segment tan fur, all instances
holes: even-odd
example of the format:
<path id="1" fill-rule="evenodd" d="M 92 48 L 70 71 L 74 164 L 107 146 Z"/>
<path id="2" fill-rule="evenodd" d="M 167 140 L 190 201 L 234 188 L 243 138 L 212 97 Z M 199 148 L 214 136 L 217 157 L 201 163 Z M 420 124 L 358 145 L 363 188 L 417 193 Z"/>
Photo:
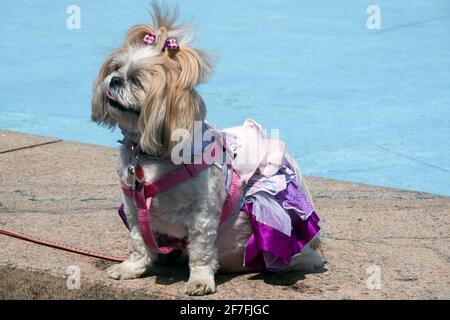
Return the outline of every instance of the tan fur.
<path id="1" fill-rule="evenodd" d="M 139 123 L 142 136 L 141 141 L 142 148 L 152 154 L 160 156 L 168 156 L 172 148 L 176 141 L 171 141 L 172 132 L 176 129 L 180 128 L 192 131 L 192 127 L 195 120 L 205 120 L 205 107 L 203 101 L 194 88 L 200 79 L 200 66 L 202 62 L 198 62 L 199 56 L 189 56 L 190 52 L 182 48 L 174 59 L 169 58 L 164 56 L 153 63 L 149 73 L 151 75 L 152 83 L 143 107 Z M 194 70 L 197 72 L 192 72 L 190 77 L 190 70 Z M 179 62 L 183 60 L 183 65 Z"/>

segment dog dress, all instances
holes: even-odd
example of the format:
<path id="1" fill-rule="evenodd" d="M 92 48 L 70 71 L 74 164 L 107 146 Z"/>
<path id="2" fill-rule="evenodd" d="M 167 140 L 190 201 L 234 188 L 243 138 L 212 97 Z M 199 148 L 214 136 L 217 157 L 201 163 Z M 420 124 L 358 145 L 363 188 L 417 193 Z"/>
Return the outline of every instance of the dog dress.
<path id="1" fill-rule="evenodd" d="M 252 120 L 246 120 L 242 126 L 221 130 L 225 137 L 227 148 L 231 150 L 234 156 L 228 169 L 236 172 L 240 177 L 243 190 L 242 198 L 237 203 L 234 214 L 241 212 L 247 213 L 252 227 L 252 232 L 246 247 L 243 264 L 247 267 L 257 271 L 272 270 L 282 270 L 288 268 L 293 257 L 301 253 L 302 249 L 320 233 L 319 218 L 315 211 L 309 194 L 306 188 L 300 171 L 287 153 L 284 141 L 268 139 L 259 124 Z"/>

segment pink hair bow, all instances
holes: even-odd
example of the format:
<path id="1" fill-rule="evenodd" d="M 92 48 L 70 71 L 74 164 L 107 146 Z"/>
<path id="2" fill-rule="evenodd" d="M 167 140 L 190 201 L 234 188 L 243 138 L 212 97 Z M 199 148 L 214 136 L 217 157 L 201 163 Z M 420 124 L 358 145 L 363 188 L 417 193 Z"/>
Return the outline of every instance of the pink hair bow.
<path id="1" fill-rule="evenodd" d="M 148 32 L 145 36 L 143 40 L 144 43 L 149 46 L 153 44 L 156 38 L 156 35 L 154 33 L 150 32 Z"/>
<path id="2" fill-rule="evenodd" d="M 164 49 L 171 50 L 177 50 L 179 49 L 179 45 L 176 39 L 174 38 L 167 38 L 165 42 Z"/>

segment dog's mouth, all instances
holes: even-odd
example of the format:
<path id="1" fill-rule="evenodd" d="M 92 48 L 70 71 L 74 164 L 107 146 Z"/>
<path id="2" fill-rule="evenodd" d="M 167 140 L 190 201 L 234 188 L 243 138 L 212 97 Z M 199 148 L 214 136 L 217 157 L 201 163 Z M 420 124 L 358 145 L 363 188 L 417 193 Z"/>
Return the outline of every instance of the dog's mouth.
<path id="1" fill-rule="evenodd" d="M 118 102 L 116 97 L 112 95 L 110 91 L 109 90 L 105 90 L 105 95 L 107 99 L 110 106 L 122 112 L 132 113 L 138 116 L 140 115 L 140 112 L 137 110 L 130 108 L 128 108 L 124 106 Z"/>

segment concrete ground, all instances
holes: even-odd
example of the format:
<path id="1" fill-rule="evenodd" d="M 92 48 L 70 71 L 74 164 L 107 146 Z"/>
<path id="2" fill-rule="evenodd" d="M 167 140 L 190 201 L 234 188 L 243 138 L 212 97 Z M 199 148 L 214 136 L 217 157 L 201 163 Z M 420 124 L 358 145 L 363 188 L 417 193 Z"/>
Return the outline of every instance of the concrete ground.
<path id="1" fill-rule="evenodd" d="M 450 299 L 450 285 L 449 243 L 450 235 L 450 198 L 437 195 L 371 186 L 313 177 L 306 177 L 322 222 L 324 244 L 321 250 L 327 261 L 325 272 L 316 274 L 289 273 L 281 274 L 217 274 L 217 293 L 205 297 L 212 299 Z M 44 239 L 56 241 L 114 256 L 125 257 L 131 252 L 127 232 L 116 213 L 119 202 L 119 187 L 115 171 L 115 149 L 5 131 L 0 131 L 0 228 L 16 230 Z M 181 265 L 154 268 L 146 277 L 136 280 L 118 281 L 107 278 L 105 270 L 112 262 L 71 253 L 0 235 L 0 299 L 112 298 L 177 299 L 187 298 L 181 291 L 188 276 L 187 266 Z M 81 271 L 81 288 L 69 290 L 66 283 L 67 268 L 72 265 L 79 266 Z M 377 272 L 370 274 L 379 267 L 381 289 L 368 289 L 367 278 L 377 276 Z"/>

